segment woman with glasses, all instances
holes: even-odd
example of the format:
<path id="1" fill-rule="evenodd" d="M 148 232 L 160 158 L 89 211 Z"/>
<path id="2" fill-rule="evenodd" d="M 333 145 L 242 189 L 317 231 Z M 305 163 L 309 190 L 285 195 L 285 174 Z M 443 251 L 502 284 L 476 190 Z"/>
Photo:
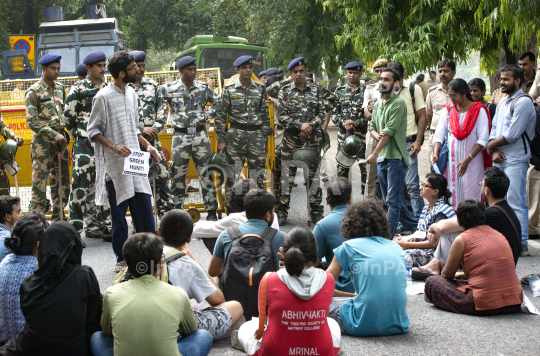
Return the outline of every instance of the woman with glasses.
<path id="1" fill-rule="evenodd" d="M 481 200 L 481 190 L 477 183 L 483 179 L 485 166 L 491 166 L 491 161 L 483 157 L 482 151 L 487 145 L 491 127 L 488 110 L 482 103 L 473 101 L 468 85 L 463 79 L 455 79 L 448 84 L 448 91 L 452 104 L 446 106 L 447 112 L 439 122 L 434 137 L 434 148 L 431 160 L 434 165 L 438 160 L 439 148 L 445 144 L 448 149 L 448 162 L 445 172 L 440 172 L 447 178 L 449 189 L 452 194 L 451 204 L 455 211 L 461 201 L 471 198 Z"/>
<path id="2" fill-rule="evenodd" d="M 419 218 L 418 229 L 413 238 L 404 238 L 400 236 L 393 240 L 397 243 L 405 250 L 410 250 L 413 261 L 413 266 L 416 267 L 424 266 L 433 259 L 436 246 L 431 243 L 427 238 L 427 233 L 429 228 L 432 224 L 455 216 L 454 210 L 448 204 L 448 199 L 452 196 L 451 192 L 447 189 L 447 180 L 443 175 L 432 173 L 428 173 L 422 183 L 420 183 L 420 196 L 427 201 Z"/>

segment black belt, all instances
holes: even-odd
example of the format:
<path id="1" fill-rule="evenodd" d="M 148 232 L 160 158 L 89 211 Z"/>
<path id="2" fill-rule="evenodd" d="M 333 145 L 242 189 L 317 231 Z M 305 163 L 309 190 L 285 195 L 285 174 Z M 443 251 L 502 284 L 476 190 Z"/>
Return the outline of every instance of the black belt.
<path id="1" fill-rule="evenodd" d="M 414 135 L 406 137 L 406 143 L 411 143 L 416 141 L 417 137 L 417 135 Z"/>
<path id="2" fill-rule="evenodd" d="M 175 127 L 174 130 L 176 132 L 178 132 L 186 134 L 188 133 L 188 129 L 186 128 L 181 128 Z M 205 126 L 197 126 L 196 128 L 195 126 L 196 132 L 199 132 L 205 130 Z"/>
<path id="3" fill-rule="evenodd" d="M 241 129 L 239 130 L 255 131 L 260 130 L 262 127 L 262 125 L 254 125 L 235 123 L 231 123 L 230 126 L 230 128 Z"/>

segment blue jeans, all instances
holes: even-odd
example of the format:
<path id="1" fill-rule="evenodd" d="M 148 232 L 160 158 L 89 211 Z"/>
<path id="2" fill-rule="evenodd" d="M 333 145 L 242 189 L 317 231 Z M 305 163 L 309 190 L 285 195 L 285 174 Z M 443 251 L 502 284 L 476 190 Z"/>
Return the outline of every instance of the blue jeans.
<path id="1" fill-rule="evenodd" d="M 405 182 L 410 199 L 414 217 L 419 220 L 424 206 L 425 205 L 424 200 L 420 195 L 420 191 L 419 186 L 420 183 L 418 171 L 418 155 L 412 159 L 409 153 L 409 165 L 406 169 Z M 411 143 L 407 143 L 407 150 L 411 146 L 413 142 L 409 142 Z"/>
<path id="2" fill-rule="evenodd" d="M 134 223 L 137 232 L 144 232 L 155 233 L 155 226 L 150 195 L 142 193 L 136 193 L 133 197 L 117 205 L 116 194 L 113 182 L 108 180 L 107 185 L 111 215 L 112 225 L 112 242 L 113 250 L 117 258 L 117 262 L 123 261 L 122 249 L 124 244 L 128 237 L 129 230 L 126 218 L 127 209 L 129 207 L 132 219 Z"/>
<path id="3" fill-rule="evenodd" d="M 377 170 L 382 196 L 388 207 L 387 220 L 390 225 L 390 231 L 393 237 L 396 233 L 398 222 L 401 222 L 404 230 L 415 231 L 417 228 L 418 220 L 412 217 L 405 206 L 404 200 L 405 166 L 403 160 L 393 159 L 385 159 L 377 164 Z"/>
<path id="4" fill-rule="evenodd" d="M 186 337 L 178 338 L 177 343 L 179 352 L 184 356 L 207 356 L 211 350 L 213 342 L 211 334 L 205 330 L 199 330 L 194 333 Z M 100 331 L 98 331 L 92 335 L 90 342 L 90 346 L 94 356 L 114 356 L 114 338 Z"/>
<path id="5" fill-rule="evenodd" d="M 528 227 L 529 223 L 527 202 L 526 197 L 527 173 L 529 166 L 529 162 L 521 162 L 516 164 L 504 167 L 499 167 L 508 177 L 510 181 L 510 185 L 506 197 L 507 202 L 516 214 L 520 222 L 521 228 L 521 237 L 523 246 L 528 246 L 528 238 L 529 234 Z"/>

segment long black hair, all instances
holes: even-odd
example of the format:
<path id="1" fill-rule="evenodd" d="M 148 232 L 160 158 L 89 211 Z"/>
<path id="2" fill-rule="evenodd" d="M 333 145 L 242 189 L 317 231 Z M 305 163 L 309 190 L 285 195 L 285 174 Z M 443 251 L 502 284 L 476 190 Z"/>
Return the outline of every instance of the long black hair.
<path id="1" fill-rule="evenodd" d="M 457 93 L 465 96 L 468 100 L 472 102 L 473 100 L 469 90 L 469 87 L 466 81 L 460 78 L 459 78 L 452 80 L 448 85 L 448 89 L 451 89 Z"/>
<path id="2" fill-rule="evenodd" d="M 313 233 L 308 229 L 297 227 L 289 232 L 284 239 L 283 244 L 283 250 L 285 266 L 287 273 L 292 276 L 300 276 L 306 265 L 310 262 L 317 263 L 317 244 Z"/>
<path id="3" fill-rule="evenodd" d="M 48 225 L 45 219 L 45 215 L 41 212 L 34 211 L 26 214 L 21 217 L 14 226 L 10 237 L 5 239 L 4 243 L 7 248 L 17 255 L 28 255 L 32 254 L 37 242 L 40 241 L 45 230 Z"/>

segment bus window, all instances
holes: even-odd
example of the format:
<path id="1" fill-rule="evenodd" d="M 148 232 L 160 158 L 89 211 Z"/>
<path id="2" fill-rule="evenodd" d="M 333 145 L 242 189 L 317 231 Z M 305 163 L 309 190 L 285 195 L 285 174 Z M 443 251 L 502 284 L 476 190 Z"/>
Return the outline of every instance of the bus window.
<path id="1" fill-rule="evenodd" d="M 46 53 L 54 53 L 58 54 L 62 56 L 61 61 L 61 73 L 74 73 L 77 65 L 76 49 L 72 47 L 70 48 L 65 47 L 61 48 L 52 48 L 45 50 L 39 51 L 38 56 L 39 59 L 43 57 Z M 36 70 L 37 74 L 42 75 L 41 65 L 36 65 Z"/>
<path id="2" fill-rule="evenodd" d="M 82 62 L 86 56 L 88 54 L 93 51 L 102 51 L 105 55 L 107 59 L 111 55 L 115 52 L 115 47 L 112 45 L 96 45 L 94 46 L 84 46 L 80 48 L 79 52 L 79 56 L 80 62 Z"/>
<path id="3" fill-rule="evenodd" d="M 201 53 L 199 61 L 199 68 L 214 68 L 219 67 L 224 78 L 226 79 L 231 77 L 237 73 L 233 63 L 237 58 L 243 55 L 251 55 L 253 58 L 253 71 L 256 75 L 260 72 L 267 69 L 266 61 L 266 57 L 263 51 L 250 49 L 238 48 L 205 48 Z"/>

